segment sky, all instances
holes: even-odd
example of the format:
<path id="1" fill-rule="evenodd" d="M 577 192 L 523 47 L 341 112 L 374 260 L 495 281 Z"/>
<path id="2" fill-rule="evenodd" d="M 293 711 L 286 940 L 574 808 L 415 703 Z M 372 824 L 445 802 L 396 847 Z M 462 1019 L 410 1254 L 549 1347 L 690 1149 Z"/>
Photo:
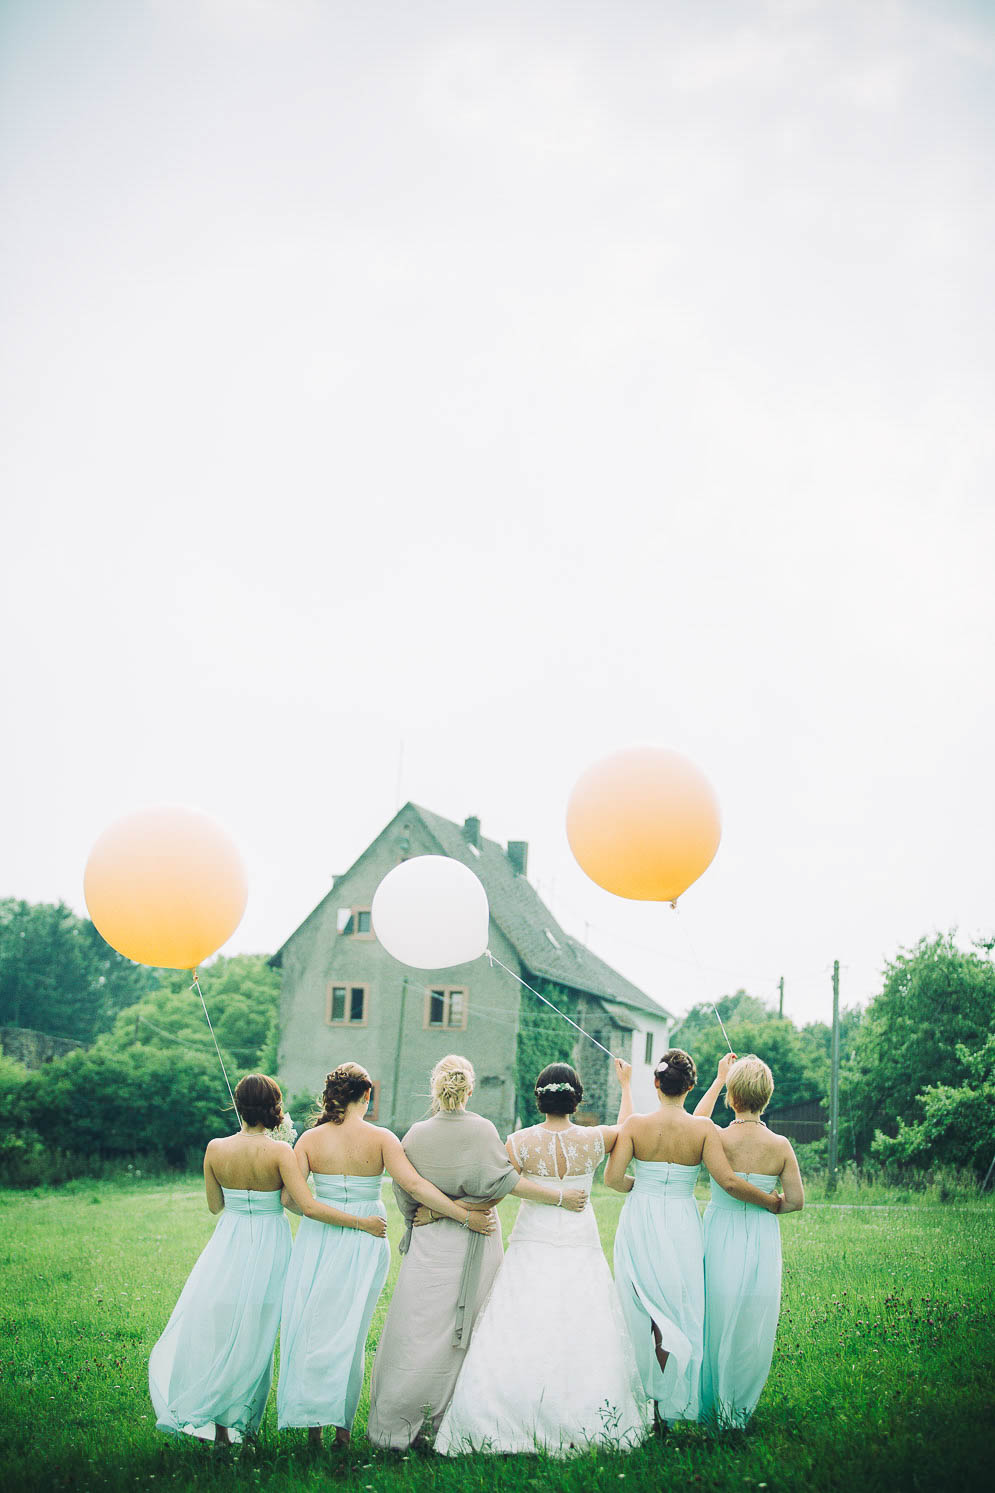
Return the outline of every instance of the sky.
<path id="1" fill-rule="evenodd" d="M 744 986 L 800 1021 L 829 1019 L 834 958 L 844 1005 L 869 1000 L 898 949 L 952 928 L 963 946 L 994 930 L 992 646 L 995 12 L 956 0 L 812 0 L 356 4 L 319 0 L 0 0 L 0 486 L 4 495 L 0 894 L 84 910 L 82 872 L 94 839 L 118 816 L 150 804 L 181 802 L 216 816 L 241 848 L 249 869 L 250 905 L 226 952 L 275 950 L 408 798 L 499 840 L 528 840 L 530 876 L 560 922 L 674 1013 Z M 608 751 L 645 742 L 682 750 L 708 775 L 722 804 L 723 840 L 713 865 L 673 911 L 601 892 L 571 860 L 564 807 L 578 775 Z"/>

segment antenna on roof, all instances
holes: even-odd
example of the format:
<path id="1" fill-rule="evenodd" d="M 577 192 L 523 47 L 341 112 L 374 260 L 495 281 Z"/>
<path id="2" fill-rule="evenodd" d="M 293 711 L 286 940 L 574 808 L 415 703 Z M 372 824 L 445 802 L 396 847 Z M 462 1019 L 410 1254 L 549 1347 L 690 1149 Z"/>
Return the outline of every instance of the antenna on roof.
<path id="1" fill-rule="evenodd" d="M 395 789 L 395 813 L 402 807 L 402 783 L 404 751 L 404 743 L 403 738 L 400 738 L 399 745 Z"/>

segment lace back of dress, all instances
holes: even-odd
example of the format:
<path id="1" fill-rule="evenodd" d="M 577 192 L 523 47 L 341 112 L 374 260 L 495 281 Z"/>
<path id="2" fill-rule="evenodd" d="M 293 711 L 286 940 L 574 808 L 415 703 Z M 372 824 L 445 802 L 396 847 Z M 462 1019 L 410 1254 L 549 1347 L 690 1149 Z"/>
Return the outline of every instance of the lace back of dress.
<path id="1" fill-rule="evenodd" d="M 581 1127 L 573 1125 L 562 1131 L 552 1131 L 540 1125 L 514 1133 L 511 1139 L 516 1161 L 522 1171 L 535 1176 L 556 1178 L 593 1174 L 605 1155 L 602 1133 L 599 1127 Z"/>

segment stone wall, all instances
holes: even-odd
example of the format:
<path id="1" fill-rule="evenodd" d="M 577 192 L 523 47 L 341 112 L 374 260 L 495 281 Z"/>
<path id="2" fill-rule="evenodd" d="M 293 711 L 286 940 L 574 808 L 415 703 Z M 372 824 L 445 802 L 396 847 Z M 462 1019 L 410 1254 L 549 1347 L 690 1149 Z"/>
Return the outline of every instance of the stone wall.
<path id="1" fill-rule="evenodd" d="M 19 1027 L 0 1027 L 0 1050 L 5 1055 L 23 1064 L 30 1069 L 36 1069 L 85 1045 L 81 1042 Z"/>

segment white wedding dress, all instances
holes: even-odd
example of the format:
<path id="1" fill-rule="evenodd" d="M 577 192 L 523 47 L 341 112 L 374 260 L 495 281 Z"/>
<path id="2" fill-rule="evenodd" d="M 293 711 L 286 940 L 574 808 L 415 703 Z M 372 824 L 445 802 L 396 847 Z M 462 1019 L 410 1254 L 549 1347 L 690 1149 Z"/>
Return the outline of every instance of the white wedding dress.
<path id="1" fill-rule="evenodd" d="M 642 1442 L 648 1430 L 648 1406 L 590 1204 L 580 1214 L 523 1200 L 500 1271 L 477 1324 L 454 1393 L 435 1440 L 435 1450 L 449 1456 L 471 1451 L 566 1455 L 594 1444 L 625 1449 Z M 594 1173 L 605 1153 L 601 1129 L 573 1126 L 558 1132 L 539 1124 L 510 1137 L 515 1159 L 523 1175 L 554 1187 L 591 1189 Z"/>

